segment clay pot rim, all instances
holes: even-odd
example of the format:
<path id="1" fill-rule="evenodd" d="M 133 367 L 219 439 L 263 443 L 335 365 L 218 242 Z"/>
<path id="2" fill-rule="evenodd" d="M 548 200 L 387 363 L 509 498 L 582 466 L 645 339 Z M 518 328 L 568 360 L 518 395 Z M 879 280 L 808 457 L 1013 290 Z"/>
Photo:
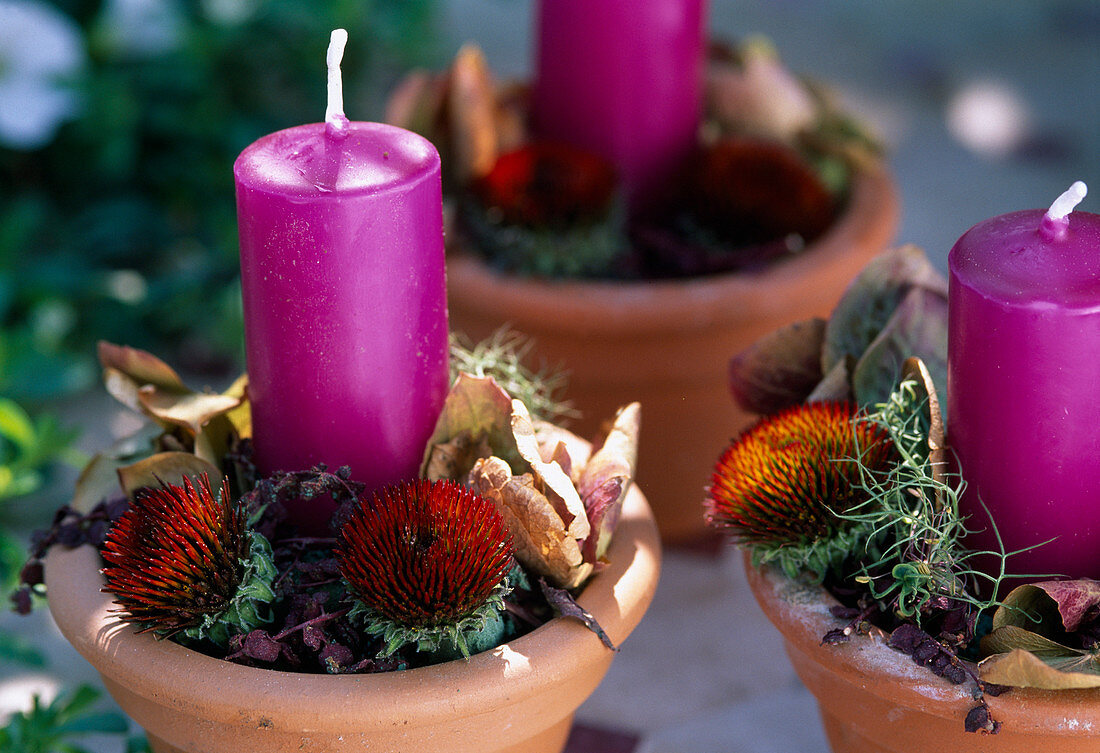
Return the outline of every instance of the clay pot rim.
<path id="1" fill-rule="evenodd" d="M 914 662 L 909 656 L 888 646 L 882 635 L 856 636 L 847 643 L 824 647 L 820 641 L 827 631 L 844 626 L 844 621 L 833 617 L 829 609 L 839 603 L 824 587 L 792 580 L 774 566 L 752 567 L 750 554 L 744 552 L 743 561 L 750 587 L 761 609 L 789 643 L 831 672 L 846 675 L 864 687 L 873 684 L 877 694 L 904 706 L 915 707 L 958 723 L 961 731 L 966 714 L 976 703 L 970 693 L 972 682 L 954 685 Z M 985 696 L 993 716 L 1003 722 L 1025 712 L 1033 732 L 1044 729 L 1064 735 L 1071 716 L 1079 730 L 1100 734 L 1100 689 L 1046 690 L 1031 688 L 1013 688 L 1000 696 Z"/>
<path id="2" fill-rule="evenodd" d="M 574 619 L 558 618 L 499 648 L 462 660 L 399 672 L 339 676 L 297 673 L 248 667 L 213 658 L 146 634 L 138 634 L 111 614 L 112 596 L 101 591 L 98 554 L 90 545 L 71 550 L 54 546 L 45 561 L 50 610 L 65 637 L 107 678 L 126 687 L 145 687 L 144 694 L 171 700 L 175 707 L 206 707 L 220 703 L 227 718 L 245 713 L 301 714 L 306 696 L 310 707 L 337 719 L 357 715 L 394 719 L 394 723 L 424 726 L 443 719 L 489 712 L 556 683 L 564 683 L 578 667 L 610 661 L 611 654 L 596 635 Z M 608 555 L 611 564 L 592 579 L 577 601 L 594 615 L 617 646 L 635 628 L 653 598 L 660 570 L 660 547 L 654 518 L 642 493 L 635 486 L 630 489 Z M 423 704 L 426 695 L 449 702 Z"/>
<path id="3" fill-rule="evenodd" d="M 496 311 L 545 311 L 548 307 L 594 318 L 592 326 L 606 332 L 629 333 L 641 328 L 659 331 L 680 329 L 685 318 L 696 322 L 736 320 L 746 308 L 771 308 L 775 288 L 790 284 L 790 280 L 814 277 L 822 268 L 843 258 L 851 249 L 866 243 L 865 238 L 877 236 L 884 225 L 895 227 L 900 207 L 892 175 L 881 162 L 862 166 L 855 175 L 846 210 L 825 234 L 799 253 L 752 272 L 735 272 L 667 280 L 586 280 L 533 278 L 502 272 L 489 266 L 482 258 L 456 247 L 448 248 L 447 261 L 448 288 L 451 295 L 462 295 L 465 306 Z"/>

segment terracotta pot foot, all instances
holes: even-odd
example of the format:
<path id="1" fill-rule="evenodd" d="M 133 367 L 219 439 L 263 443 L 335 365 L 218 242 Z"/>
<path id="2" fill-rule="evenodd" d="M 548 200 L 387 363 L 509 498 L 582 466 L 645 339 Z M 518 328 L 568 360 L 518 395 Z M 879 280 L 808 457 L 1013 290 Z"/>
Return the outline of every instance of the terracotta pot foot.
<path id="1" fill-rule="evenodd" d="M 570 716 L 535 737 L 529 739 L 515 746 L 500 750 L 499 753 L 559 753 L 565 748 L 574 718 Z M 146 733 L 153 753 L 190 753 L 166 742 L 154 735 Z"/>
<path id="2" fill-rule="evenodd" d="M 499 753 L 560 753 L 564 750 L 573 722 L 573 716 L 571 715 L 539 734 L 517 745 L 502 749 Z"/>
<path id="3" fill-rule="evenodd" d="M 833 753 L 893 753 L 889 749 L 881 748 L 855 731 L 851 726 L 845 724 L 828 713 L 821 711 L 822 723 Z"/>
<path id="4" fill-rule="evenodd" d="M 154 753 L 188 753 L 188 752 L 169 744 L 152 734 L 147 734 L 147 738 Z"/>

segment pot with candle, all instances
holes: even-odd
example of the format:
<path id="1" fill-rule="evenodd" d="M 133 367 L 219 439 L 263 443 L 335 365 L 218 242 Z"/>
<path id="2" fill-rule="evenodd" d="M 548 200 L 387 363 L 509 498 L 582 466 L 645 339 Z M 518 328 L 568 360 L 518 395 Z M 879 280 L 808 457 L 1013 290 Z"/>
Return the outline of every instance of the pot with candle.
<path id="1" fill-rule="evenodd" d="M 1031 380 L 1007 379 L 1023 392 L 1008 405 L 981 403 L 1006 421 L 967 453 L 956 439 L 973 440 L 974 421 L 989 431 L 991 419 L 969 401 L 986 387 L 1009 399 L 998 379 L 955 392 L 961 379 L 1020 366 L 1002 354 L 973 343 L 987 337 L 1042 347 L 1044 323 L 1072 338 L 1087 330 L 1090 250 L 1100 246 L 1100 215 L 1070 211 L 1085 192 L 1077 183 L 1047 211 L 1018 212 L 983 222 L 964 235 L 951 252 L 949 286 L 913 248 L 895 250 L 872 263 L 853 283 L 828 322 L 800 322 L 761 340 L 731 363 L 734 394 L 766 417 L 730 445 L 715 466 L 708 494 L 707 520 L 743 546 L 750 585 L 761 607 L 784 636 L 788 657 L 818 701 L 827 735 L 835 752 L 1095 750 L 1100 741 L 1100 670 L 1092 650 L 1097 622 L 1093 560 L 1080 555 L 1076 538 L 1091 533 L 1087 515 L 1055 515 L 1042 529 L 977 473 L 971 479 L 968 460 L 985 451 L 1009 458 L 1018 437 L 1004 427 L 1022 421 L 1030 440 L 1049 417 L 1027 411 L 1064 399 L 1055 415 L 1064 417 L 1076 397 L 1056 364 L 1028 365 L 1047 375 Z M 1028 469 L 1056 488 L 1060 468 L 1095 459 L 1091 432 L 1083 442 L 1059 445 L 1062 456 Z M 1072 482 L 1055 494 L 1054 508 L 1077 505 Z M 946 379 L 949 411 L 946 435 L 937 389 Z M 1024 482 L 1028 471 L 1002 461 L 998 471 Z M 1047 580 L 1036 562 L 1073 579 Z M 1031 581 L 1012 590 L 1006 575 Z"/>
<path id="2" fill-rule="evenodd" d="M 557 753 L 565 746 L 574 711 L 597 686 L 620 645 L 640 620 L 656 589 L 660 556 L 657 529 L 644 498 L 632 481 L 639 410 L 635 403 L 619 413 L 602 444 L 595 447 L 531 414 L 495 381 L 505 374 L 482 356 L 477 376 L 459 371 L 423 455 L 419 477 L 371 492 L 345 468 L 331 474 L 320 467 L 249 481 L 249 407 L 239 384 L 221 395 L 190 392 L 167 366 L 147 353 L 105 344 L 100 349 L 109 388 L 118 397 L 142 395 L 141 409 L 154 425 L 96 457 L 80 479 L 74 501 L 36 542 L 35 558 L 43 559 L 50 609 L 62 633 L 97 670 L 120 707 L 146 730 L 155 753 L 194 753 L 374 750 L 402 753 L 478 751 Z M 304 536 L 285 512 L 292 507 L 314 515 L 320 496 L 339 506 L 328 535 Z M 194 435 L 171 420 L 188 409 L 208 417 Z M 210 447 L 227 448 L 208 460 Z M 517 375 L 506 355 L 509 379 Z M 535 381 L 522 391 L 539 392 Z"/>
<path id="3" fill-rule="evenodd" d="M 595 446 L 552 423 L 545 381 L 522 368 L 507 344 L 448 352 L 439 157 L 428 141 L 394 126 L 348 122 L 340 108 L 338 63 L 346 36 L 334 31 L 330 52 L 330 107 L 326 122 L 276 132 L 247 147 L 235 164 L 249 373 L 221 394 L 191 391 L 171 367 L 146 352 L 102 342 L 99 353 L 110 394 L 149 419 L 150 426 L 95 457 L 78 481 L 74 499 L 36 541 L 20 604 L 48 584 L 50 608 L 62 632 L 97 669 L 117 702 L 146 730 L 155 753 L 338 751 L 557 753 L 564 747 L 574 711 L 600 681 L 618 645 L 639 622 L 656 589 L 660 556 L 656 528 L 645 499 L 633 482 L 640 408 L 635 402 L 619 410 Z"/>
<path id="4" fill-rule="evenodd" d="M 540 2 L 537 65 L 532 87 L 497 85 L 476 48 L 462 49 L 447 75 L 412 74 L 394 93 L 386 119 L 426 134 L 445 153 L 445 183 L 456 212 L 448 256 L 448 297 L 453 328 L 477 341 L 506 323 L 534 340 L 534 353 L 549 366 L 567 369 L 581 428 L 588 432 L 622 394 L 646 404 L 640 471 L 665 541 L 687 542 L 706 535 L 695 501 L 682 491 L 705 480 L 713 449 L 753 419 L 730 402 L 726 388 L 725 359 L 789 320 L 828 314 L 848 280 L 893 237 L 898 214 L 895 186 L 867 138 L 841 126 L 851 122 L 825 97 L 784 70 L 769 47 L 756 42 L 740 49 L 718 48 L 706 59 L 704 2 L 609 2 L 594 11 L 589 2 Z"/>

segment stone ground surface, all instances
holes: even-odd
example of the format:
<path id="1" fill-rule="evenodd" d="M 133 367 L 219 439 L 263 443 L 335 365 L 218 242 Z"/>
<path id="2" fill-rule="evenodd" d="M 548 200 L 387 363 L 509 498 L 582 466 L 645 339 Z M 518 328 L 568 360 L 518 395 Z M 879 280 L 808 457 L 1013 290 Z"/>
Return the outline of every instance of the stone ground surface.
<path id="1" fill-rule="evenodd" d="M 975 222 L 1011 210 L 1046 206 L 1076 178 L 1093 183 L 1094 193 L 1100 193 L 1100 6 L 1092 0 L 1051 0 L 1028 3 L 991 3 L 981 0 L 900 3 L 877 0 L 710 0 L 711 27 L 716 36 L 734 39 L 758 32 L 770 36 L 791 67 L 827 80 L 878 128 L 889 147 L 904 209 L 898 241 L 920 244 L 943 271 L 951 243 Z M 757 611 L 734 552 L 668 551 L 658 594 L 644 622 L 624 645 L 604 683 L 580 710 L 570 753 L 826 753 L 827 749 L 814 702 L 790 669 L 777 634 Z M 507 0 L 448 0 L 439 23 L 450 54 L 467 38 L 480 41 L 494 67 L 505 74 L 524 75 L 529 57 L 530 3 Z M 0 665 L 0 714 L 25 705 L 33 692 L 51 693 L 60 685 L 97 681 L 93 671 L 60 637 L 43 611 L 30 618 L 0 615 L 0 629 L 31 638 L 47 655 L 46 667 L 31 672 L 11 664 Z M 85 428 L 84 445 L 89 451 L 101 447 L 111 422 L 104 397 L 95 394 L 73 402 L 65 414 Z M 967 110 L 983 90 L 1024 113 L 1025 129 L 1007 129 L 994 104 Z M 96 753 L 123 753 L 117 741 L 90 740 L 87 747 Z M 1081 208 L 1096 212 L 1100 201 L 1091 195 Z M 43 515 L 27 512 L 16 527 Z M 56 498 L 39 503 L 48 510 L 58 502 Z"/>

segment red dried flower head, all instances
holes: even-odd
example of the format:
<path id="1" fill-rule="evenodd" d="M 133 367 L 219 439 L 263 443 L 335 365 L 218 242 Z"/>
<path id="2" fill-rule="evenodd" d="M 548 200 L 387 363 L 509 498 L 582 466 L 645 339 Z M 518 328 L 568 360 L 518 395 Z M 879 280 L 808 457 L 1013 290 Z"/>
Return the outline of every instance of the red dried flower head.
<path id="1" fill-rule="evenodd" d="M 689 200 L 704 223 L 743 242 L 765 242 L 796 233 L 808 243 L 822 234 L 833 222 L 837 206 L 825 185 L 809 165 L 792 149 L 780 143 L 750 138 L 725 138 L 699 152 L 691 167 L 691 175 L 683 184 L 691 188 Z"/>
<path id="2" fill-rule="evenodd" d="M 561 142 L 538 141 L 500 156 L 491 171 L 472 185 L 472 190 L 485 206 L 497 209 L 506 223 L 539 227 L 568 225 L 578 222 L 597 219 L 607 214 L 616 186 L 616 176 L 612 166 L 599 156 Z"/>
<path id="3" fill-rule="evenodd" d="M 772 545 L 803 544 L 830 538 L 841 522 L 831 511 L 843 512 L 865 500 L 857 484 L 861 465 L 872 470 L 885 470 L 894 457 L 893 447 L 884 428 L 856 419 L 856 408 L 844 402 L 821 402 L 794 406 L 760 421 L 731 445 L 716 464 L 706 504 L 707 523 L 732 534 L 739 543 Z"/>
<path id="4" fill-rule="evenodd" d="M 161 488 L 146 488 L 137 492 L 129 510 L 118 520 L 108 535 L 103 548 L 105 590 L 113 592 L 126 620 L 141 623 L 145 629 L 169 634 L 201 625 L 209 617 L 226 611 L 237 593 L 245 573 L 243 562 L 249 559 L 250 540 L 245 529 L 245 513 L 231 504 L 228 482 L 224 482 L 219 499 L 214 498 L 208 478 L 205 474 L 194 483 L 185 476 L 182 486 L 163 484 Z"/>
<path id="5" fill-rule="evenodd" d="M 420 480 L 393 485 L 375 493 L 369 501 L 364 499 L 341 530 L 335 553 L 343 574 L 358 600 L 398 625 L 418 628 L 454 624 L 478 610 L 498 589 L 511 565 L 512 543 L 502 519 L 492 503 L 457 482 Z"/>

